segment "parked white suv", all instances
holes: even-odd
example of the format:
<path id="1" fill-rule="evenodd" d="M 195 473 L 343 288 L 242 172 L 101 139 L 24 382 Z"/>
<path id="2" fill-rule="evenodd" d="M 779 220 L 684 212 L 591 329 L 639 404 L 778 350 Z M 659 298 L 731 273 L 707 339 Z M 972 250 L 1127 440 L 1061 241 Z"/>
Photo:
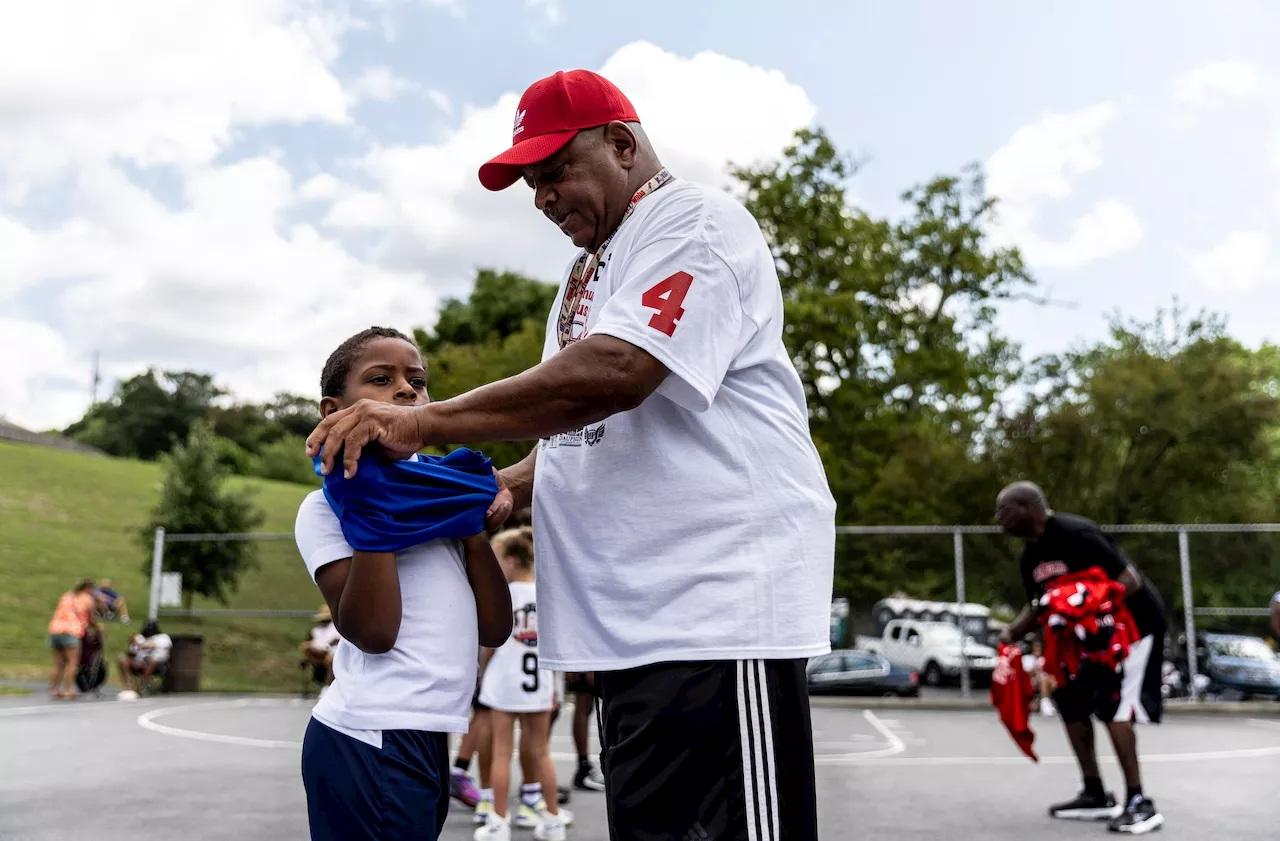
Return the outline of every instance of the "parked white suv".
<path id="1" fill-rule="evenodd" d="M 926 685 L 938 686 L 961 677 L 962 657 L 967 658 L 971 677 L 974 681 L 988 682 L 995 667 L 996 653 L 992 647 L 976 642 L 971 636 L 965 637 L 962 644 L 960 631 L 954 624 L 911 620 L 895 620 L 887 623 L 881 638 L 859 636 L 856 642 L 856 647 L 880 654 L 894 666 L 918 672 Z"/>

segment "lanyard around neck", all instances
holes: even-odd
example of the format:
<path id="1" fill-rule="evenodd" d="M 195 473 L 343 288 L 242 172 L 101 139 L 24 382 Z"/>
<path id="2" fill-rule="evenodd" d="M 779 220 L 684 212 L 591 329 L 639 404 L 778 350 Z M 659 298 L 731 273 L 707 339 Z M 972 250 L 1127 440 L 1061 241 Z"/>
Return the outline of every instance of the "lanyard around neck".
<path id="1" fill-rule="evenodd" d="M 618 224 L 594 253 L 585 250 L 578 256 L 567 283 L 557 324 L 559 345 L 562 350 L 572 342 L 572 332 L 575 314 L 581 303 L 584 294 L 615 235 L 632 213 L 640 201 L 671 181 L 673 177 L 665 167 L 637 190 L 630 200 L 627 208 Z"/>

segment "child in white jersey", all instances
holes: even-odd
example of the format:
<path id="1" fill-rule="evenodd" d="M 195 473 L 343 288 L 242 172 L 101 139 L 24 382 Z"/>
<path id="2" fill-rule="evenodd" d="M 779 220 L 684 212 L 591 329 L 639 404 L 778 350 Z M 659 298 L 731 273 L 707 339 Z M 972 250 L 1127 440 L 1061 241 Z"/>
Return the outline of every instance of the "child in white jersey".
<path id="1" fill-rule="evenodd" d="M 524 783 L 514 823 L 517 827 L 532 828 L 537 841 L 564 841 L 572 815 L 558 806 L 555 770 L 549 752 L 549 733 L 556 688 L 553 674 L 539 667 L 536 597 L 534 579 L 534 552 L 531 528 L 505 530 L 494 537 L 493 546 L 509 582 L 513 615 L 511 637 L 487 657 L 481 682 L 480 700 L 490 711 L 492 738 L 491 790 L 482 791 L 482 803 L 477 812 L 488 812 L 486 823 L 474 832 L 475 841 L 509 841 L 511 821 L 508 805 L 515 722 L 520 723 L 520 760 Z"/>
<path id="2" fill-rule="evenodd" d="M 333 662 L 334 682 L 315 707 L 303 743 L 302 766 L 312 841 L 403 841 L 439 838 L 448 808 L 450 778 L 447 733 L 465 731 L 477 670 L 476 647 L 501 645 L 512 625 L 509 588 L 484 531 L 463 540 L 437 539 L 397 552 L 368 552 L 352 549 L 324 492 L 315 490 L 301 503 L 295 535 L 302 558 L 322 593 L 341 637 Z M 404 406 L 427 400 L 426 373 L 417 346 L 399 331 L 372 327 L 345 341 L 328 359 L 322 377 L 321 411 L 325 416 L 364 398 Z"/>

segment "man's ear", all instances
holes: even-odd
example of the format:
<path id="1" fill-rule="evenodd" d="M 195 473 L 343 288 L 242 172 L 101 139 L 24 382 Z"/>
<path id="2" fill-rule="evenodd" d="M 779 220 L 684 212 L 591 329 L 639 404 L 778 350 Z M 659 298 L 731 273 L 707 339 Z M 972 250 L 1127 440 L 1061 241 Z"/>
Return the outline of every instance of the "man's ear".
<path id="1" fill-rule="evenodd" d="M 605 126 L 605 142 L 615 155 L 624 168 L 629 169 L 635 165 L 638 152 L 638 139 L 634 131 L 625 122 L 615 121 Z"/>
<path id="2" fill-rule="evenodd" d="M 336 411 L 340 408 L 337 399 L 332 397 L 324 397 L 320 402 L 319 406 L 322 419 Z"/>

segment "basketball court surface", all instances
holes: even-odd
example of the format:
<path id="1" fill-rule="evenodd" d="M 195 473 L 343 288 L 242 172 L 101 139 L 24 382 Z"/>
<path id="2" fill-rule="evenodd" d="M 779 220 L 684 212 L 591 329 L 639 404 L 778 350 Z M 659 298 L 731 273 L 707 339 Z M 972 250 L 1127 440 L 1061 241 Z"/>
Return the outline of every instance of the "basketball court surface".
<path id="1" fill-rule="evenodd" d="M 0 703 L 0 839 L 7 841 L 57 841 L 88 836 L 98 841 L 276 841 L 308 838 L 299 768 L 300 742 L 313 701 L 285 699 L 173 696 L 130 703 L 109 700 L 50 703 L 21 697 Z M 821 838 L 829 839 L 968 839 L 1015 841 L 1108 837 L 1105 825 L 1053 822 L 1044 815 L 1048 802 L 1072 796 L 1079 780 L 1058 720 L 1036 717 L 1038 766 L 1019 755 L 992 712 L 895 710 L 822 706 L 814 709 Z M 1275 839 L 1275 782 L 1280 776 L 1280 720 L 1179 715 L 1140 731 L 1148 791 L 1167 818 L 1161 839 Z M 577 815 L 568 837 L 590 841 L 607 840 L 602 794 L 575 791 L 569 807 Z M 552 741 L 559 768 L 566 779 L 575 762 L 567 719 L 562 715 Z M 472 838 L 471 812 L 454 803 L 443 838 L 453 841 Z M 1108 749 L 1103 767 L 1108 788 L 1124 788 Z M 532 839 L 532 832 L 513 830 L 513 837 Z"/>

